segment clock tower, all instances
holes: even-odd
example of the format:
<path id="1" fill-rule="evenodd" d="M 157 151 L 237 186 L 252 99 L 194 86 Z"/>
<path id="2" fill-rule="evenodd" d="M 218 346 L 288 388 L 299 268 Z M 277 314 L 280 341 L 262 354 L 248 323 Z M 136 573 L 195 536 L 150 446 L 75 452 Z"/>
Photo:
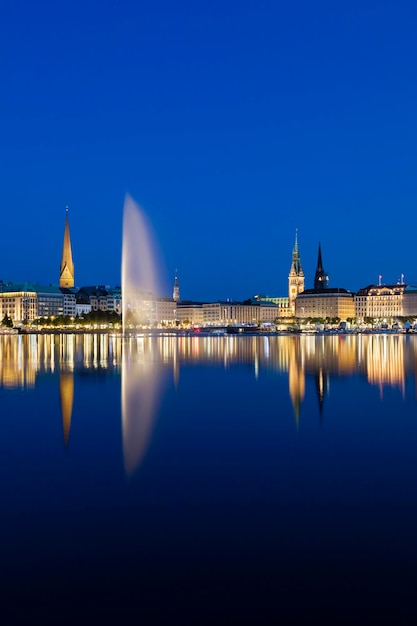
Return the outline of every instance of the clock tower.
<path id="1" fill-rule="evenodd" d="M 296 229 L 295 242 L 292 255 L 292 262 L 288 278 L 288 286 L 289 308 L 295 313 L 295 300 L 298 294 L 304 291 L 305 278 L 301 263 L 298 245 L 298 229 Z"/>

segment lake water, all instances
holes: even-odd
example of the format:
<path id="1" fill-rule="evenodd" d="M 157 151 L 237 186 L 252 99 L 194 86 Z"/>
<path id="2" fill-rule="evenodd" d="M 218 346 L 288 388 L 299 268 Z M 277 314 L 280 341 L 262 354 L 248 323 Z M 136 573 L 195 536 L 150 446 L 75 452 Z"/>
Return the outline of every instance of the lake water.
<path id="1" fill-rule="evenodd" d="M 0 336 L 0 388 L 1 608 L 13 623 L 74 623 L 83 619 L 93 623 L 110 616 L 113 623 L 172 623 L 175 616 L 194 623 L 260 623 L 269 616 L 307 615 L 312 611 L 339 611 L 373 615 L 377 608 L 401 614 L 414 610 L 417 572 L 417 335 L 322 336 L 120 337 L 89 335 Z"/>

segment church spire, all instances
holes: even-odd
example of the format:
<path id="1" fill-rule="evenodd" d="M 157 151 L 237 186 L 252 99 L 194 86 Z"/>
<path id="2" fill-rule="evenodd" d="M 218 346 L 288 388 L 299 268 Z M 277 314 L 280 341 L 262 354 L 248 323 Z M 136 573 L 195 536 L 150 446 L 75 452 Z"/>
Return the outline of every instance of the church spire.
<path id="1" fill-rule="evenodd" d="M 179 302 L 180 300 L 180 293 L 178 279 L 178 270 L 176 270 L 175 273 L 174 285 L 173 292 L 173 299 L 175 302 Z"/>
<path id="2" fill-rule="evenodd" d="M 317 265 L 314 282 L 314 289 L 320 291 L 328 288 L 329 278 L 325 272 L 323 268 L 322 259 L 321 246 L 319 242 L 318 254 L 318 258 Z"/>
<path id="3" fill-rule="evenodd" d="M 74 266 L 72 258 L 72 254 L 70 236 L 68 214 L 69 209 L 66 205 L 66 215 L 63 246 L 62 253 L 62 258 L 60 268 L 60 277 L 59 284 L 60 288 L 70 288 L 74 287 Z"/>
<path id="4" fill-rule="evenodd" d="M 305 276 L 302 269 L 299 251 L 298 242 L 298 229 L 297 227 L 295 237 L 295 242 L 292 255 L 292 264 L 291 268 L 290 273 L 292 272 L 297 276 Z"/>
<path id="5" fill-rule="evenodd" d="M 323 272 L 322 257 L 321 250 L 321 246 L 319 242 L 318 255 L 317 271 Z"/>

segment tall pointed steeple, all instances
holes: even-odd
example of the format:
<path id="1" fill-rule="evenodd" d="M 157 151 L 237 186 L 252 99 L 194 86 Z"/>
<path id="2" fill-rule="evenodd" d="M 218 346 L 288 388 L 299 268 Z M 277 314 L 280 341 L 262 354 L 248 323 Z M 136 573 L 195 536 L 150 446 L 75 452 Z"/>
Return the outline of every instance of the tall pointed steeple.
<path id="1" fill-rule="evenodd" d="M 322 261 L 321 246 L 319 243 L 318 254 L 318 258 L 317 265 L 314 282 L 314 289 L 320 291 L 328 288 L 329 279 L 328 275 L 324 272 Z"/>
<path id="2" fill-rule="evenodd" d="M 72 254 L 70 236 L 68 214 L 68 206 L 66 206 L 66 219 L 65 224 L 62 257 L 60 268 L 60 275 L 59 286 L 62 288 L 70 288 L 74 287 L 74 266 L 72 258 Z"/>
<path id="3" fill-rule="evenodd" d="M 298 294 L 304 291 L 305 278 L 301 263 L 298 245 L 298 229 L 296 229 L 295 242 L 292 254 L 292 262 L 288 278 L 288 285 L 289 305 L 293 310 L 295 306 L 295 300 Z"/>
<path id="4" fill-rule="evenodd" d="M 176 270 L 175 275 L 173 291 L 173 299 L 175 302 L 179 302 L 180 300 L 180 293 L 178 279 L 178 270 Z"/>

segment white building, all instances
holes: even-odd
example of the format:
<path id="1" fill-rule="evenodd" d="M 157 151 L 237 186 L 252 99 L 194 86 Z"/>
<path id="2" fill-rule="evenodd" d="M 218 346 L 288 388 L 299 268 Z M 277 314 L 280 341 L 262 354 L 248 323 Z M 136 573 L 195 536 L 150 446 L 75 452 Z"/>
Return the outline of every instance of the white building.
<path id="1" fill-rule="evenodd" d="M 393 285 L 370 285 L 359 290 L 354 298 L 355 310 L 355 315 L 360 322 L 367 318 L 372 318 L 382 320 L 386 320 L 398 317 L 403 315 L 403 300 L 406 284 L 395 284 Z"/>
<path id="2" fill-rule="evenodd" d="M 204 324 L 210 325 L 217 324 L 258 324 L 262 322 L 274 322 L 278 317 L 278 306 L 270 302 L 262 302 L 255 304 L 246 304 L 226 302 L 217 302 L 213 303 L 203 303 L 203 316 Z"/>
<path id="3" fill-rule="evenodd" d="M 38 284 L 26 283 L 0 283 L 0 315 L 2 320 L 6 314 L 11 318 L 14 324 L 19 324 L 25 321 L 29 323 L 38 318 L 58 317 L 66 315 L 71 316 L 75 316 L 76 310 L 76 303 L 75 294 L 71 291 L 67 289 L 62 289 L 56 286 L 43 286 Z"/>
<path id="4" fill-rule="evenodd" d="M 190 302 L 186 301 L 184 302 L 177 303 L 176 308 L 176 319 L 182 324 L 197 326 L 201 326 L 204 322 L 203 304 L 199 302 Z"/>
<path id="5" fill-rule="evenodd" d="M 7 315 L 11 320 L 15 326 L 24 322 L 31 322 L 38 317 L 37 294 L 33 292 L 25 291 L 9 291 L 7 292 L 0 292 L 0 323 Z"/>

